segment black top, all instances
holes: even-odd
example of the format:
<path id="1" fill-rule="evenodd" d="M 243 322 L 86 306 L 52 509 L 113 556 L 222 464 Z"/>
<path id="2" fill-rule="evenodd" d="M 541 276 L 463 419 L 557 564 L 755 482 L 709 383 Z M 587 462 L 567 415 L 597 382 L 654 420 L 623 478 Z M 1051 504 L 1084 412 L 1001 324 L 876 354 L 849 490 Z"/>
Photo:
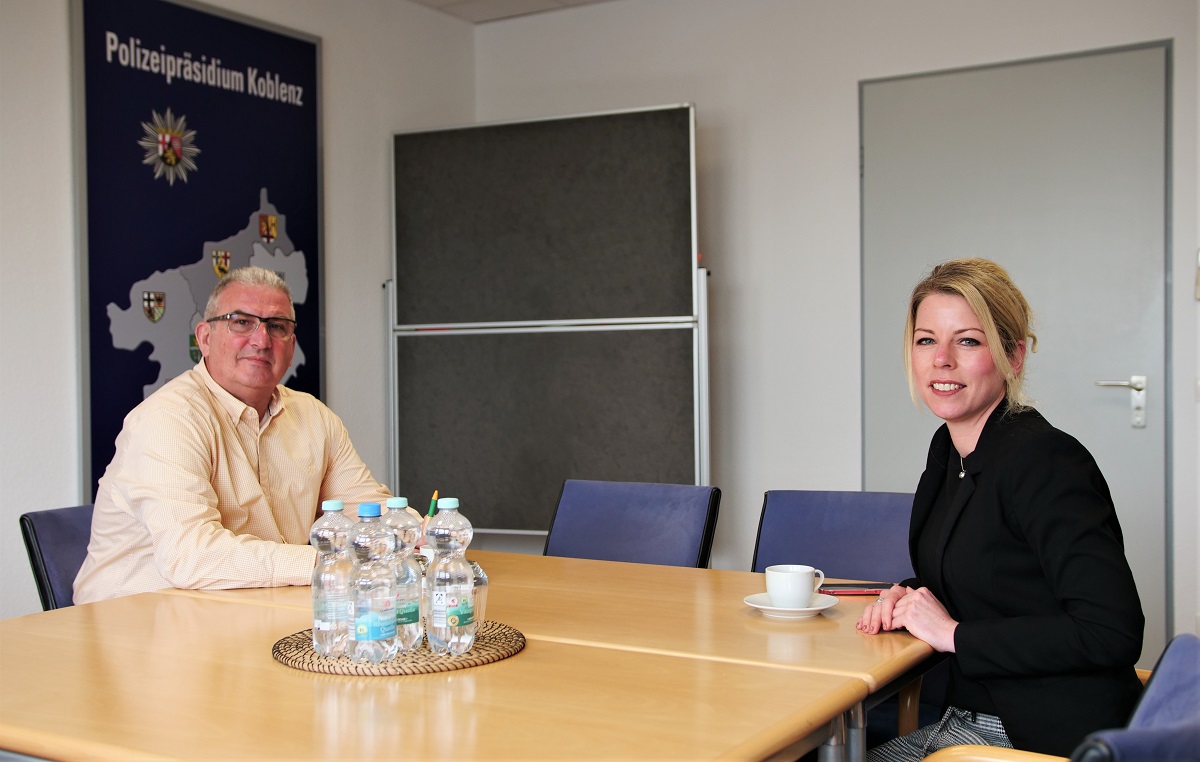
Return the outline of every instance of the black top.
<path id="1" fill-rule="evenodd" d="M 944 483 L 936 498 L 918 545 L 919 569 L 940 569 L 944 558 L 938 540 L 949 517 L 958 488 L 965 478 L 958 475 L 966 468 L 957 451 L 952 446 L 947 462 Z M 986 688 L 978 682 L 964 676 L 952 661 L 949 666 L 954 676 L 947 688 L 946 703 L 957 708 L 988 714 L 995 715 L 996 709 Z M 926 575 L 933 582 L 928 585 L 938 600 L 944 602 L 951 599 L 953 592 L 942 587 L 936 575 Z"/>
<path id="2" fill-rule="evenodd" d="M 914 500 L 909 549 L 918 576 L 902 584 L 929 587 L 957 621 L 949 695 L 979 704 L 960 708 L 982 711 L 988 698 L 1016 748 L 1066 756 L 1090 731 L 1125 725 L 1142 688 L 1133 667 L 1141 651 L 1144 619 L 1108 486 L 1090 453 L 1074 438 L 1054 428 L 1035 409 L 1011 413 L 1003 402 L 987 420 L 962 480 L 947 464 L 958 457 L 945 424 L 935 433 Z M 946 503 L 940 499 L 951 479 L 959 484 Z"/>

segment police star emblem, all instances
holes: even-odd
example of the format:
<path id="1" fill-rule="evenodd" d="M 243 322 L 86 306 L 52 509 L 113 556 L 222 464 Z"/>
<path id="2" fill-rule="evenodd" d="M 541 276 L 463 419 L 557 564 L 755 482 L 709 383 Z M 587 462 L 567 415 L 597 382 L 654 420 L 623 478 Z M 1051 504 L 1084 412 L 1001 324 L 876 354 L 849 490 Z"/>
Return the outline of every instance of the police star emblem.
<path id="1" fill-rule="evenodd" d="M 142 297 L 143 303 L 143 311 L 146 317 L 153 323 L 158 323 L 165 313 L 165 292 L 159 292 L 143 291 Z"/>
<path id="2" fill-rule="evenodd" d="M 143 164 L 153 167 L 154 180 L 165 177 L 171 186 L 177 178 L 187 183 L 188 171 L 198 171 L 194 159 L 201 151 L 195 145 L 196 131 L 187 129 L 186 116 L 175 117 L 168 107 L 164 116 L 152 110 L 152 121 L 141 123 L 144 133 L 137 144 L 144 149 Z"/>

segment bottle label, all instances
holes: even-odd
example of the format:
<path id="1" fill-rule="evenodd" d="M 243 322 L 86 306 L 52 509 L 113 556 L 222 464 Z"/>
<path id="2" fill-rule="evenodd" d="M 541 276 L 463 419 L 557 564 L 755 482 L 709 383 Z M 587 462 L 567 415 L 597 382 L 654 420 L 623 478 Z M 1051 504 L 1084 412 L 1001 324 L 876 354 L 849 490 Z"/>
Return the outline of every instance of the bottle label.
<path id="1" fill-rule="evenodd" d="M 420 620 L 420 605 L 418 600 L 413 600 L 409 601 L 398 601 L 396 608 L 396 623 L 398 627 L 406 625 L 418 623 Z"/>
<path id="2" fill-rule="evenodd" d="M 336 629 L 348 621 L 347 597 L 329 596 L 314 606 L 314 628 L 324 631 Z"/>
<path id="3" fill-rule="evenodd" d="M 432 609 L 432 621 L 434 627 L 452 627 L 470 625 L 473 621 L 473 600 L 470 591 L 464 594 L 456 590 L 435 590 L 433 594 Z"/>
<path id="4" fill-rule="evenodd" d="M 360 605 L 355 621 L 355 640 L 362 641 L 372 641 L 389 639 L 396 636 L 396 618 L 393 603 L 389 600 L 380 605 L 378 610 L 371 610 L 367 605 Z"/>

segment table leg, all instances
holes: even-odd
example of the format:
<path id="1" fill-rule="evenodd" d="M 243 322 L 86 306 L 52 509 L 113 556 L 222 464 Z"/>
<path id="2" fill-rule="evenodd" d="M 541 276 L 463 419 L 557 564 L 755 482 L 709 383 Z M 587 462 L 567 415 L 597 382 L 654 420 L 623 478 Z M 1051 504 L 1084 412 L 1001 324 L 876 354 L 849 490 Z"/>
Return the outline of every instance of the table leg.
<path id="1" fill-rule="evenodd" d="M 847 762 L 865 762 L 866 756 L 866 712 L 862 702 L 858 702 L 845 713 L 847 746 L 846 756 Z"/>
<path id="2" fill-rule="evenodd" d="M 845 741 L 846 737 L 846 712 L 832 720 L 832 731 L 829 738 L 818 749 L 818 762 L 847 762 Z"/>
<path id="3" fill-rule="evenodd" d="M 907 685 L 900 689 L 898 696 L 898 736 L 904 736 L 918 729 L 919 723 L 919 706 L 923 676 L 917 676 Z"/>

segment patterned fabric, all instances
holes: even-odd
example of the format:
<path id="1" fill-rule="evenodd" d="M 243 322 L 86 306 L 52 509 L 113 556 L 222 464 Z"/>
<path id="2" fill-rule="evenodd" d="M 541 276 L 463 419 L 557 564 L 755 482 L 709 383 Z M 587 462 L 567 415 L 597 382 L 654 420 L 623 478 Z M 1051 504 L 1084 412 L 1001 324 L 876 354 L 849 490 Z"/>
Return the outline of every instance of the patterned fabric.
<path id="1" fill-rule="evenodd" d="M 867 755 L 868 762 L 915 762 L 934 752 L 948 747 L 962 745 L 983 745 L 1012 748 L 1010 741 L 999 718 L 993 715 L 981 714 L 949 707 L 938 723 L 920 729 L 870 750 Z"/>
<path id="2" fill-rule="evenodd" d="M 365 501 L 384 501 L 390 494 L 373 477 L 352 446 L 347 432 L 339 418 L 314 396 L 278 386 L 266 421 L 211 379 L 203 361 L 158 390 L 128 414 L 116 442 L 116 454 L 99 483 L 87 557 L 74 583 L 75 604 L 163 588 L 218 589 L 309 584 L 316 551 L 308 545 L 308 532 L 323 499 L 343 499 L 349 508 Z"/>

